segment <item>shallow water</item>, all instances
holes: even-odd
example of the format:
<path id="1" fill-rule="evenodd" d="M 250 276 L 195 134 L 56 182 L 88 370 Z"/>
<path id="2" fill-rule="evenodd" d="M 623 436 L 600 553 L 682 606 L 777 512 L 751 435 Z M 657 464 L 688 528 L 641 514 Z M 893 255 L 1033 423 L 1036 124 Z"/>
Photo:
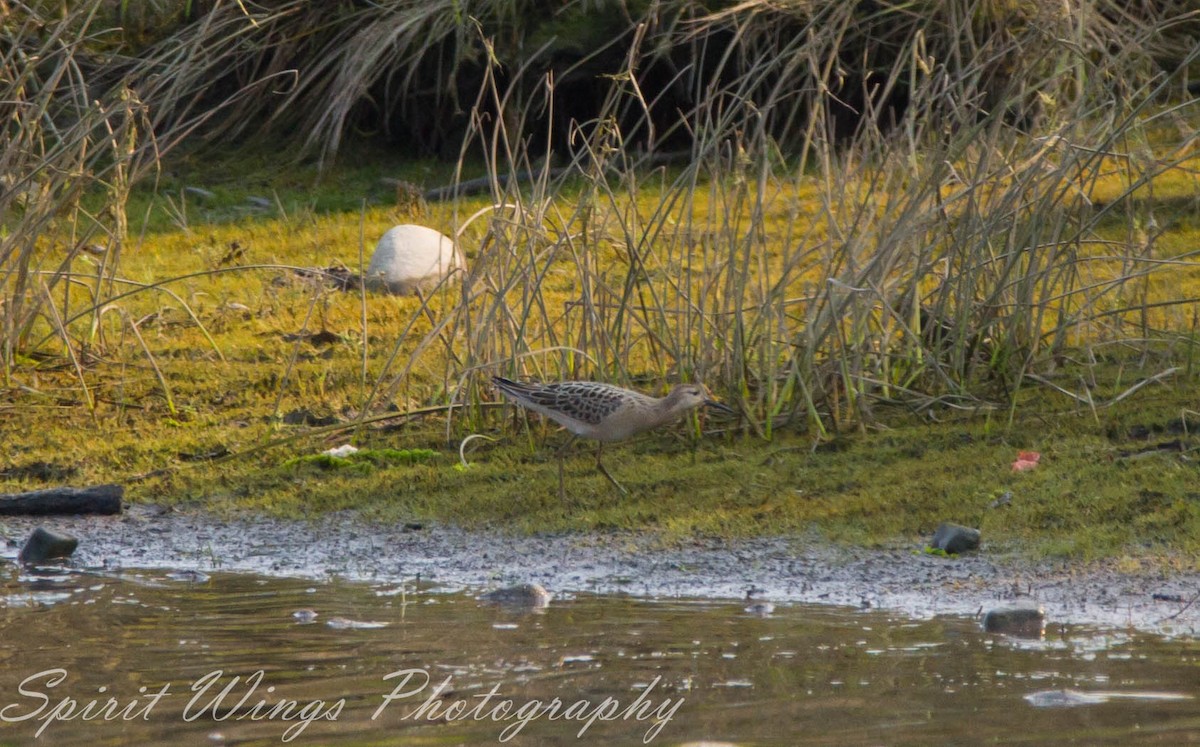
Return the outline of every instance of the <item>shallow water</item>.
<path id="1" fill-rule="evenodd" d="M 4 565 L 0 598 L 0 744 L 48 744 L 219 744 L 404 745 L 509 744 L 567 745 L 713 742 L 743 745 L 972 744 L 992 741 L 1027 744 L 1182 744 L 1200 739 L 1200 647 L 1194 639 L 1079 626 L 1050 628 L 1040 641 L 985 634 L 974 619 L 954 617 L 920 621 L 873 611 L 781 603 L 769 617 L 747 614 L 743 602 L 585 595 L 555 600 L 543 611 L 486 606 L 464 591 L 415 586 L 143 571 L 117 574 L 30 575 Z M 429 695 L 447 679 L 438 704 Z"/>

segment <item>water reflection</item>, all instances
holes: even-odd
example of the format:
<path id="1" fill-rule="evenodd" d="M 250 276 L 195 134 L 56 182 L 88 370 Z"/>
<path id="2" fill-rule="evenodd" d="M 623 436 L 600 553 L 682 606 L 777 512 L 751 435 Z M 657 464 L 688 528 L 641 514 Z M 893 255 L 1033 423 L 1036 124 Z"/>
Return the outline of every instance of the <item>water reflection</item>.
<path id="1" fill-rule="evenodd" d="M 1017 740 L 1023 743 L 1182 743 L 1200 727 L 1196 641 L 1111 630 L 1053 627 L 1044 639 L 1024 640 L 985 633 L 975 619 L 943 618 L 920 622 L 876 612 L 780 603 L 768 616 L 748 611 L 746 601 L 652 600 L 616 596 L 560 595 L 544 610 L 483 603 L 467 592 L 400 584 L 322 583 L 241 575 L 160 573 L 27 575 L 5 566 L 0 597 L 0 717 L 0 743 L 30 743 L 40 728 L 40 742 L 59 745 L 197 743 L 353 745 L 496 744 L 503 735 L 513 744 L 561 745 L 720 742 L 739 745 L 934 744 Z"/>

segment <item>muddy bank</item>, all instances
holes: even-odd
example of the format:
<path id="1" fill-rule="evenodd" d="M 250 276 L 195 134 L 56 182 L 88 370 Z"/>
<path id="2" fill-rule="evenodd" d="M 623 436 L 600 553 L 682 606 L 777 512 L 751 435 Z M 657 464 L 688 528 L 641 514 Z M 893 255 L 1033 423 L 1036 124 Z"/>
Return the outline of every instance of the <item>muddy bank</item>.
<path id="1" fill-rule="evenodd" d="M 485 588 L 533 580 L 559 595 L 577 592 L 740 599 L 751 585 L 763 590 L 760 597 L 777 603 L 804 602 L 892 610 L 920 618 L 946 614 L 974 616 L 996 605 L 1035 601 L 1045 608 L 1049 628 L 1062 623 L 1107 625 L 1190 635 L 1200 628 L 1200 604 L 1187 605 L 1200 588 L 1200 575 L 1128 575 L 1106 568 L 1039 567 L 982 553 L 951 559 L 923 555 L 913 548 L 874 550 L 832 547 L 802 538 L 769 538 L 739 541 L 701 540 L 665 549 L 654 538 L 628 534 L 528 536 L 427 525 L 417 528 L 373 525 L 348 514 L 334 514 L 314 523 L 262 519 L 236 520 L 135 505 L 123 516 L 5 519 L 0 529 L 9 540 L 4 556 L 14 559 L 22 539 L 38 524 L 75 535 L 81 542 L 72 562 L 81 567 L 190 569 L 252 572 L 261 574 L 374 581 L 420 580 L 448 587 Z"/>

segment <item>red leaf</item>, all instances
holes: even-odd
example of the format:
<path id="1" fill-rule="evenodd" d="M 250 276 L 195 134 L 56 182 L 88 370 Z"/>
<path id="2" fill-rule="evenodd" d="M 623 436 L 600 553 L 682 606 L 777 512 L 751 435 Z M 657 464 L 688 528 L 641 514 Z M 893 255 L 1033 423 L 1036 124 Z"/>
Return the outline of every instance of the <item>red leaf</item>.
<path id="1" fill-rule="evenodd" d="M 1027 471 L 1034 468 L 1038 465 L 1040 458 L 1040 453 L 1031 451 L 1019 451 L 1017 460 L 1012 463 L 1012 471 L 1017 472 Z"/>

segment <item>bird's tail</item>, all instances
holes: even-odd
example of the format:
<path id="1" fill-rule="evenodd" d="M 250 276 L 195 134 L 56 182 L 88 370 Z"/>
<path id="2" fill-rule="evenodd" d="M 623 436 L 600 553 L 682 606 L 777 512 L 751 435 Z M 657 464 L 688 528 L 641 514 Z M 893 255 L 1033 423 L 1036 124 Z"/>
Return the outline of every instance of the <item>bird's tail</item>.
<path id="1" fill-rule="evenodd" d="M 491 380 L 494 386 L 504 394 L 510 397 L 517 398 L 529 395 L 534 389 L 531 385 L 515 381 L 499 376 L 493 376 Z"/>

